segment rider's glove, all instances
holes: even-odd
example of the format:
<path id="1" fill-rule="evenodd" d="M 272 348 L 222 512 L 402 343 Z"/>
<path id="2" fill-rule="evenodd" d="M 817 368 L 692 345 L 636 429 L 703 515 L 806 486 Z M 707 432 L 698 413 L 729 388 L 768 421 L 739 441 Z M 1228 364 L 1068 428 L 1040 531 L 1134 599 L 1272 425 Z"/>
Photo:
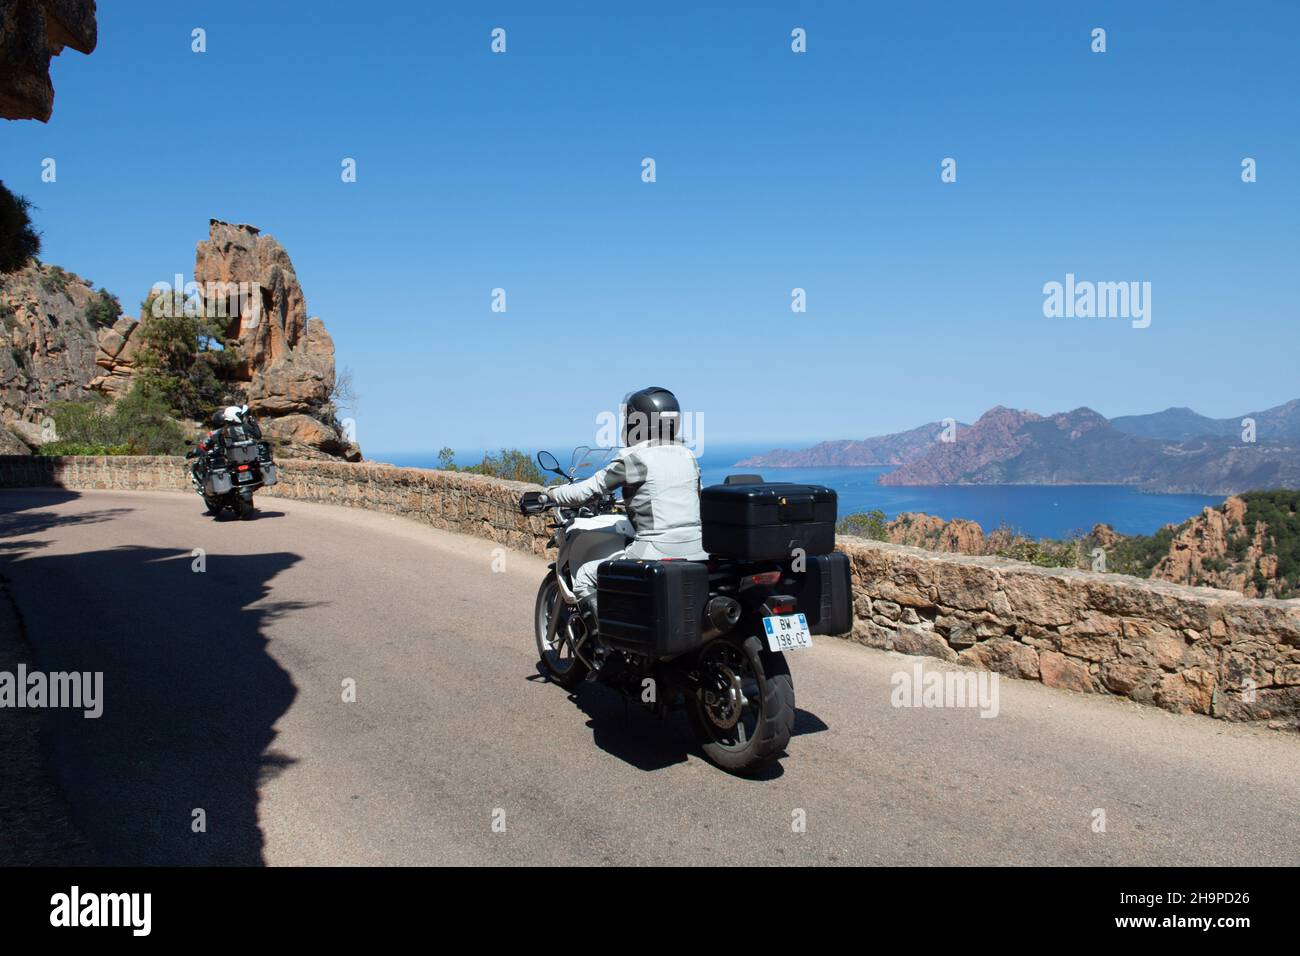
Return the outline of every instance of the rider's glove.
<path id="1" fill-rule="evenodd" d="M 548 497 L 545 492 L 535 491 L 524 492 L 520 502 L 521 511 L 526 514 L 534 514 L 547 507 L 550 502 Z"/>

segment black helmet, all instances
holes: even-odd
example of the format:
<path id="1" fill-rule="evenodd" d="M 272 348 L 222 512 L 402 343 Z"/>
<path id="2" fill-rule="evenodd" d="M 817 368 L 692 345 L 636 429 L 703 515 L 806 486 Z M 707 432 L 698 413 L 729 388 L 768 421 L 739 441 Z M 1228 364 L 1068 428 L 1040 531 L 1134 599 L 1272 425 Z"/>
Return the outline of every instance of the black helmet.
<path id="1" fill-rule="evenodd" d="M 623 442 L 626 447 L 646 441 L 672 441 L 677 438 L 680 428 L 680 406 L 673 392 L 661 387 L 648 387 L 626 395 L 623 404 Z"/>

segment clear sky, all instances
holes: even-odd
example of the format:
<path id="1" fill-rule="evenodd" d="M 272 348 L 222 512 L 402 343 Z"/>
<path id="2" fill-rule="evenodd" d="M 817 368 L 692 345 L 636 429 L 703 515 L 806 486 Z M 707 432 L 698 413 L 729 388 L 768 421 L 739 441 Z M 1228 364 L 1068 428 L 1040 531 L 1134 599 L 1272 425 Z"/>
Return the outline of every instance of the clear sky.
<path id="1" fill-rule="evenodd" d="M 771 443 L 876 435 L 947 417 L 970 421 L 995 403 L 1047 412 L 1088 405 L 1110 416 L 1184 405 L 1220 417 L 1300 398 L 1300 176 L 1300 5 L 1294 2 L 582 3 L 289 2 L 118 0 L 99 5 L 99 49 L 54 60 L 54 119 L 0 125 L 0 178 L 34 201 L 46 259 L 109 287 L 133 313 L 152 283 L 190 272 L 210 217 L 255 224 L 283 242 L 360 395 L 357 438 L 368 453 L 590 441 L 598 414 L 631 388 L 662 383 L 704 416 L 708 441 Z M 1151 322 L 1043 317 L 1043 285 L 1070 273 L 1082 280 L 1151 282 Z M 57 159 L 58 182 L 41 182 L 42 158 Z M 193 28 L 207 30 L 207 53 L 190 52 Z M 356 158 L 357 183 L 340 181 L 343 158 Z M 1242 183 L 1242 158 L 1256 159 L 1258 182 Z M 792 288 L 806 289 L 807 313 L 791 312 Z M 957 160 L 957 182 L 940 182 L 943 158 Z M 494 27 L 506 29 L 506 54 L 489 50 Z M 791 52 L 793 28 L 807 30 L 807 53 Z M 495 287 L 506 289 L 507 313 L 489 310 Z M 1106 53 L 1091 53 L 1093 28 L 1106 29 Z M 657 182 L 642 182 L 642 158 L 655 159 Z"/>

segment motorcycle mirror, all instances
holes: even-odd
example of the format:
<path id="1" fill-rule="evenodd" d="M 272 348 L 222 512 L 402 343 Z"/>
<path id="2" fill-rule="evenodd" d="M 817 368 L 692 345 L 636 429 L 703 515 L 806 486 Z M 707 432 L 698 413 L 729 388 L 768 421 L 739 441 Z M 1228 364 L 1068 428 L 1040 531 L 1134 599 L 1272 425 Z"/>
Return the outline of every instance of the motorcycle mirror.
<path id="1" fill-rule="evenodd" d="M 542 470 L 552 472 L 564 477 L 568 477 L 561 469 L 557 458 L 551 453 L 546 451 L 538 452 L 537 461 Z"/>

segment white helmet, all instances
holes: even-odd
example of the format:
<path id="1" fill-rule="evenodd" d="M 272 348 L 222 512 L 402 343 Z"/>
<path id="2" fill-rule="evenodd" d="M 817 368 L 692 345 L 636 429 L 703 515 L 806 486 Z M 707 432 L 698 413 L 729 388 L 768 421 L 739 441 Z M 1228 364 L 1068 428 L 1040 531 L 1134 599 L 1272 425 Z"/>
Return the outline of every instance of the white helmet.
<path id="1" fill-rule="evenodd" d="M 248 405 L 238 406 L 231 405 L 225 408 L 221 414 L 225 422 L 233 424 L 239 424 L 248 410 Z"/>

